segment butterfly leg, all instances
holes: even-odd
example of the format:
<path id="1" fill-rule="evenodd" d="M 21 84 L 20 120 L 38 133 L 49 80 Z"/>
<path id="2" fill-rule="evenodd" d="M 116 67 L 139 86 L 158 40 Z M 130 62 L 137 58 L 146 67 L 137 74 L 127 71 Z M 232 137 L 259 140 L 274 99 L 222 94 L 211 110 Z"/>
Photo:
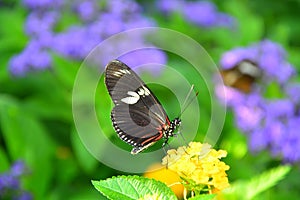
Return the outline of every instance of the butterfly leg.
<path id="1" fill-rule="evenodd" d="M 167 143 L 168 145 L 168 142 L 169 138 L 167 137 L 166 136 L 164 143 L 162 145 L 163 148 Z"/>

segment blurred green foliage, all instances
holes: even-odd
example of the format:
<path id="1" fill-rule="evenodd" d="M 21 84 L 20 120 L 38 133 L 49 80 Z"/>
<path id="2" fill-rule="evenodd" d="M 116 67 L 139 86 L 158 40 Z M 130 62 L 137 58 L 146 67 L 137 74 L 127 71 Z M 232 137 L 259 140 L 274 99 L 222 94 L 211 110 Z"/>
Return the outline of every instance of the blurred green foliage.
<path id="1" fill-rule="evenodd" d="M 9 59 L 24 48 L 28 40 L 22 28 L 27 12 L 19 2 L 11 3 L 4 1 L 6 6 L 0 7 L 0 127 L 0 172 L 7 170 L 11 162 L 18 159 L 24 160 L 30 171 L 29 175 L 24 178 L 24 188 L 32 193 L 35 199 L 101 199 L 99 193 L 93 189 L 90 180 L 104 179 L 121 173 L 98 162 L 85 148 L 81 142 L 74 126 L 72 112 L 72 88 L 76 73 L 81 63 L 76 61 L 71 61 L 55 55 L 53 69 L 40 72 L 33 72 L 23 77 L 12 77 L 8 70 Z M 151 11 L 155 10 L 154 2 L 142 1 L 137 1 L 145 6 L 145 14 L 155 19 L 159 26 L 174 29 L 188 35 L 202 44 L 217 64 L 222 52 L 237 46 L 247 45 L 265 38 L 271 39 L 281 44 L 286 48 L 290 60 L 299 72 L 300 62 L 300 28 L 299 24 L 300 14 L 300 1 L 293 0 L 285 1 L 232 0 L 222 1 L 215 1 L 220 10 L 236 17 L 238 24 L 235 31 L 221 28 L 205 29 L 189 24 L 179 16 L 175 15 L 167 19 L 162 15 Z M 234 125 L 232 114 L 228 113 L 222 135 L 218 143 L 219 147 L 228 151 L 228 156 L 224 161 L 232 167 L 228 174 L 230 181 L 249 179 L 265 170 L 280 164 L 279 160 L 272 159 L 266 151 L 253 156 L 247 149 L 247 141 L 243 134 L 238 131 Z M 276 186 L 255 199 L 297 199 L 300 195 L 300 169 L 296 164 L 288 176 Z M 199 83 L 198 77 L 188 76 L 194 72 L 188 67 L 178 67 L 186 64 L 170 55 L 169 65 L 173 66 L 183 74 L 190 77 L 189 81 L 196 84 L 195 91 L 205 87 L 205 83 Z M 177 114 L 178 102 L 165 97 L 166 90 L 153 86 L 154 91 L 172 118 Z M 209 120 L 209 94 L 204 94 L 198 97 L 201 108 L 201 119 L 199 133 L 206 131 Z M 101 98 L 100 104 L 111 105 L 107 92 L 95 98 Z M 167 75 L 163 73 L 152 79 L 170 79 Z M 108 136 L 115 137 L 112 127 L 110 127 Z M 109 116 L 106 116 L 104 120 L 110 126 Z M 99 82 L 99 88 L 104 87 L 103 82 Z M 270 93 L 279 92 L 271 89 Z M 143 76 L 149 78 L 149 73 Z M 111 107 L 107 107 L 108 114 Z M 299 81 L 299 75 L 295 78 Z"/>

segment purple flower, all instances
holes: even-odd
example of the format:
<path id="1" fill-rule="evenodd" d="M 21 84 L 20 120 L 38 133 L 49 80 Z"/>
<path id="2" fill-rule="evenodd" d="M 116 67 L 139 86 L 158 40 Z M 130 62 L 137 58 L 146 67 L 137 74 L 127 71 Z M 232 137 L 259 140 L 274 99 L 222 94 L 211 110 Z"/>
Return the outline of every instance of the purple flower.
<path id="1" fill-rule="evenodd" d="M 278 99 L 276 100 L 272 100 L 266 103 L 265 106 L 265 111 L 268 116 L 268 118 L 275 119 L 279 118 L 284 119 L 286 119 L 292 116 L 294 116 L 295 112 L 295 108 L 293 103 L 288 99 Z"/>
<path id="2" fill-rule="evenodd" d="M 190 22 L 200 26 L 209 28 L 212 27 L 224 26 L 227 27 L 233 27 L 235 24 L 234 18 L 226 14 L 218 12 L 216 7 L 212 2 L 206 1 L 196 1 L 190 2 L 182 0 L 172 0 L 174 1 L 166 0 L 161 0 L 163 1 L 158 1 L 157 5 L 160 10 L 164 13 L 168 14 L 173 12 L 177 12 L 182 14 L 184 18 Z"/>
<path id="3" fill-rule="evenodd" d="M 251 48 L 237 48 L 235 49 L 234 49 L 224 53 L 220 61 L 220 66 L 221 64 L 222 69 L 229 69 L 233 67 L 243 60 L 255 60 L 258 54 L 257 53 L 257 49 Z"/>
<path id="4" fill-rule="evenodd" d="M 282 155 L 285 161 L 288 162 L 299 162 L 300 158 L 300 153 L 298 149 L 298 148 L 300 145 L 299 128 L 300 120 L 300 116 L 296 116 L 298 117 L 291 118 L 288 122 L 287 125 L 287 129 L 284 136 L 287 139 L 283 140 L 282 149 Z"/>
<path id="5" fill-rule="evenodd" d="M 216 85 L 215 90 L 216 95 L 220 101 L 224 104 L 229 106 L 230 107 L 234 106 L 235 105 L 239 104 L 245 100 L 245 95 L 241 92 L 230 87 L 223 85 Z"/>
<path id="6" fill-rule="evenodd" d="M 216 22 L 217 26 L 226 27 L 235 28 L 236 26 L 236 22 L 235 18 L 227 14 L 223 13 L 219 13 L 217 16 Z"/>
<path id="7" fill-rule="evenodd" d="M 300 162 L 300 149 L 296 149 L 300 146 L 300 137 L 298 127 L 300 123 L 300 84 L 296 83 L 290 83 L 295 71 L 292 65 L 287 62 L 286 57 L 286 53 L 282 47 L 278 44 L 268 40 L 265 40 L 261 42 L 244 48 L 240 47 L 224 53 L 220 62 L 222 68 L 227 70 L 237 66 L 242 60 L 249 60 L 256 64 L 262 73 L 261 81 L 256 83 L 256 88 L 247 93 L 245 93 L 232 87 L 219 85 L 216 86 L 216 93 L 222 102 L 227 100 L 227 105 L 234 112 L 236 125 L 240 130 L 248 136 L 248 141 L 249 147 L 252 152 L 256 152 L 268 149 L 273 157 L 281 157 L 284 162 Z M 270 82 L 277 82 L 281 89 L 284 98 L 272 99 L 267 99 L 264 95 L 264 91 L 268 88 Z M 222 95 L 220 88 L 226 88 L 227 96 Z"/>
<path id="8" fill-rule="evenodd" d="M 14 199 L 19 200 L 32 200 L 33 199 L 31 194 L 27 192 L 24 192 L 24 191 L 20 194 L 19 195 L 17 198 Z"/>
<path id="9" fill-rule="evenodd" d="M 12 176 L 17 177 L 22 176 L 20 175 L 24 174 L 25 170 L 25 166 L 24 162 L 23 162 L 19 160 L 20 161 L 16 161 L 11 167 L 10 171 Z"/>
<path id="10" fill-rule="evenodd" d="M 31 9 L 36 9 L 53 8 L 60 8 L 58 7 L 62 6 L 63 1 L 59 0 L 23 0 L 23 4 L 27 7 Z"/>
<path id="11" fill-rule="evenodd" d="M 62 55 L 69 58 L 82 59 L 84 58 L 91 49 L 92 48 L 87 45 L 91 38 L 87 38 L 87 30 L 81 27 L 71 27 L 73 28 L 65 32 L 58 34 L 57 33 L 55 37 L 54 35 L 53 41 L 55 45 L 52 46 L 52 49 Z"/>
<path id="12" fill-rule="evenodd" d="M 181 12 L 182 8 L 183 7 L 185 2 L 183 1 L 185 0 L 158 0 L 156 4 L 159 10 L 165 14 L 168 14 L 174 12 Z"/>
<path id="13" fill-rule="evenodd" d="M 86 21 L 90 21 L 90 20 L 94 19 L 95 16 L 97 16 L 97 12 L 99 12 L 99 8 L 97 2 L 98 1 L 83 1 L 76 5 L 75 10 L 78 14 L 82 20 Z"/>
<path id="14" fill-rule="evenodd" d="M 221 58 L 220 65 L 221 63 L 221 68 L 225 69 L 229 69 L 233 67 L 243 60 L 249 60 L 257 64 L 259 68 L 263 71 L 263 75 L 268 82 L 275 80 L 282 84 L 288 81 L 295 73 L 293 66 L 286 61 L 286 53 L 280 45 L 269 40 L 265 40 L 261 42 L 248 47 L 242 48 L 241 47 L 225 52 Z"/>
<path id="15" fill-rule="evenodd" d="M 105 13 L 101 15 L 99 19 L 100 25 L 102 28 L 102 37 L 105 38 L 117 33 L 121 32 L 121 31 L 125 30 L 125 26 L 124 28 L 126 22 L 120 20 L 119 16 L 115 15 L 112 13 Z M 103 23 L 104 22 L 106 23 Z"/>
<path id="16" fill-rule="evenodd" d="M 14 75 L 20 76 L 25 75 L 27 71 L 29 71 L 33 69 L 44 69 L 50 67 L 52 63 L 52 59 L 49 54 L 49 53 L 44 50 L 43 49 L 38 41 L 31 41 L 25 49 L 20 54 L 15 56 L 10 60 L 10 65 L 9 63 L 11 73 Z"/>
<path id="17" fill-rule="evenodd" d="M 246 132 L 248 131 L 252 131 L 254 130 L 261 125 L 263 117 L 265 116 L 264 110 L 262 106 L 264 102 L 260 95 L 255 93 L 248 96 L 244 100 L 239 103 L 234 105 L 233 109 L 235 113 L 236 121 L 237 125 L 241 130 Z"/>
<path id="18" fill-rule="evenodd" d="M 270 148 L 271 146 L 271 151 L 273 151 L 273 154 L 277 154 L 276 149 L 278 152 L 278 150 L 282 143 L 285 139 L 285 134 L 287 131 L 286 124 L 283 122 L 277 119 L 266 119 L 265 130 L 266 128 L 266 136 L 269 137 L 264 140 L 269 140 Z"/>
<path id="19" fill-rule="evenodd" d="M 196 2 L 186 2 L 183 9 L 184 16 L 185 16 L 187 20 L 200 26 L 206 27 L 223 26 L 229 26 L 233 25 L 233 18 L 227 15 L 222 13 L 218 13 L 216 6 L 212 3 L 207 1 L 200 1 Z"/>
<path id="20" fill-rule="evenodd" d="M 263 150 L 266 149 L 269 142 L 267 138 L 267 135 L 265 129 L 258 129 L 249 133 L 249 138 L 248 143 L 249 147 L 252 152 L 258 152 Z"/>
<path id="21" fill-rule="evenodd" d="M 133 68 L 143 65 L 142 69 L 147 69 L 153 73 L 155 75 L 156 75 L 161 71 L 160 67 L 162 67 L 155 64 L 159 64 L 166 63 L 166 56 L 162 51 L 155 49 L 138 49 L 140 50 L 133 51 L 121 56 L 119 59 L 123 62 L 127 64 L 129 66 Z M 139 68 L 137 68 L 137 71 L 139 71 Z"/>
<path id="22" fill-rule="evenodd" d="M 118 17 L 131 18 L 132 15 L 138 14 L 139 17 L 141 12 L 141 7 L 133 0 L 110 0 L 112 1 L 107 1 L 107 8 L 109 12 L 110 13 Z"/>
<path id="23" fill-rule="evenodd" d="M 292 84 L 288 84 L 285 89 L 288 96 L 291 101 L 298 106 L 300 105 L 300 83 L 290 83 Z"/>
<path id="24" fill-rule="evenodd" d="M 18 54 L 20 55 L 13 56 L 10 61 L 9 65 L 11 74 L 18 76 L 23 76 L 27 73 L 28 69 L 27 65 L 26 56 L 23 54 Z"/>
<path id="25" fill-rule="evenodd" d="M 31 12 L 27 18 L 25 25 L 25 31 L 28 35 L 32 36 L 36 36 L 36 37 L 44 33 L 51 32 L 57 22 L 57 21 L 59 17 L 59 13 L 52 11 L 48 12 Z"/>
<path id="26" fill-rule="evenodd" d="M 239 110 L 234 107 L 235 114 L 238 116 L 243 116 L 249 120 L 247 126 L 250 122 L 252 129 L 245 129 L 245 127 L 238 127 L 244 132 L 249 135 L 249 146 L 252 151 L 260 151 L 265 149 L 269 149 L 271 153 L 274 157 L 282 156 L 283 161 L 288 162 L 297 162 L 300 158 L 300 154 L 296 148 L 300 146 L 300 139 L 298 127 L 300 122 L 300 118 L 299 113 L 296 113 L 296 109 L 294 103 L 289 99 L 276 99 L 278 100 L 265 101 L 261 104 L 262 110 L 262 117 L 259 124 L 254 124 L 252 115 L 256 112 L 253 108 L 247 106 L 248 111 L 248 115 Z M 241 118 L 237 118 L 236 121 L 237 124 L 246 123 Z"/>
<path id="27" fill-rule="evenodd" d="M 190 21 L 196 24 L 198 24 L 205 27 L 209 27 L 215 24 L 217 17 L 216 12 L 215 14 L 216 9 L 215 5 L 209 2 L 204 2 L 206 1 L 202 2 L 187 2 L 184 7 L 184 9 L 183 11 L 186 18 Z"/>
<path id="28" fill-rule="evenodd" d="M 31 200 L 32 196 L 28 193 L 22 190 L 21 187 L 20 180 L 19 180 L 22 175 L 24 175 L 25 170 L 25 166 L 23 162 L 21 161 L 16 161 L 11 167 L 10 171 L 0 174 L 0 199 L 15 199 L 19 200 L 22 199 L 27 200 Z"/>
<path id="29" fill-rule="evenodd" d="M 293 103 L 287 99 L 279 100 L 265 101 L 260 105 L 265 109 L 260 110 L 262 115 L 260 116 L 259 123 L 255 123 L 257 118 L 251 116 L 257 116 L 256 113 L 257 111 L 245 104 L 246 113 L 242 110 L 238 110 L 238 108 L 234 107 L 234 111 L 237 116 L 236 122 L 240 129 L 244 132 L 249 136 L 249 147 L 252 152 L 257 152 L 262 150 L 269 149 L 271 153 L 274 157 L 282 156 L 283 161 L 288 162 L 295 162 L 299 161 L 300 157 L 300 153 L 295 148 L 300 146 L 300 139 L 297 128 L 300 122 L 300 116 L 295 113 L 295 109 Z"/>
<path id="30" fill-rule="evenodd" d="M 10 174 L 2 174 L 0 177 L 0 191 L 3 190 L 8 189 L 6 188 L 17 189 L 19 188 L 19 180 L 15 177 Z"/>
<path id="31" fill-rule="evenodd" d="M 10 70 L 13 75 L 23 76 L 30 70 L 42 70 L 51 67 L 52 63 L 52 52 L 69 59 L 78 60 L 83 60 L 89 54 L 91 50 L 107 38 L 113 35 L 129 29 L 153 26 L 156 24 L 151 20 L 143 16 L 141 7 L 134 1 L 130 0 L 118 0 L 106 1 L 103 5 L 94 0 L 79 0 L 71 3 L 65 0 L 59 2 L 44 0 L 35 1 L 29 0 L 23 0 L 24 5 L 32 10 L 28 17 L 25 26 L 25 30 L 31 40 L 21 53 L 15 56 L 10 61 Z M 103 51 L 105 55 L 99 55 L 99 61 L 94 61 L 101 64 L 103 68 L 109 61 L 105 59 L 112 56 L 120 44 L 112 45 L 112 50 L 107 47 L 107 51 Z M 59 25 L 64 16 L 74 17 L 74 13 L 80 20 L 75 24 L 71 24 L 63 29 Z M 148 55 L 147 59 L 153 62 L 157 62 L 158 58 L 163 52 Z M 142 35 L 136 35 L 135 38 L 136 41 L 147 45 L 146 38 Z M 165 62 L 165 58 L 160 60 Z"/>

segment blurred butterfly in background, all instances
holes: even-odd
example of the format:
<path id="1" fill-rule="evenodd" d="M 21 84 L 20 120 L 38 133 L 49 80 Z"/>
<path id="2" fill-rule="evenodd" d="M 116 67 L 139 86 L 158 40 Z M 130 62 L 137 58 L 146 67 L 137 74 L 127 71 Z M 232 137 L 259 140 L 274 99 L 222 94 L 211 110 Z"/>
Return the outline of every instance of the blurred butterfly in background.
<path id="1" fill-rule="evenodd" d="M 131 154 L 137 154 L 152 145 L 159 140 L 163 138 L 165 140 L 163 146 L 167 143 L 169 138 L 174 136 L 176 129 L 180 126 L 181 122 L 180 118 L 176 118 L 171 122 L 160 102 L 147 86 L 139 77 L 136 73 L 125 64 L 117 60 L 113 60 L 106 66 L 105 73 L 105 83 L 108 91 L 115 105 L 111 112 L 111 118 L 113 126 L 119 137 L 121 139 L 133 147 Z"/>
<path id="2" fill-rule="evenodd" d="M 259 69 L 258 65 L 252 61 L 248 60 L 245 59 L 238 63 L 233 67 L 229 69 L 223 70 L 220 71 L 222 77 L 225 85 L 235 88 L 245 93 L 247 93 L 251 92 L 254 82 L 261 77 L 262 73 L 261 69 Z"/>

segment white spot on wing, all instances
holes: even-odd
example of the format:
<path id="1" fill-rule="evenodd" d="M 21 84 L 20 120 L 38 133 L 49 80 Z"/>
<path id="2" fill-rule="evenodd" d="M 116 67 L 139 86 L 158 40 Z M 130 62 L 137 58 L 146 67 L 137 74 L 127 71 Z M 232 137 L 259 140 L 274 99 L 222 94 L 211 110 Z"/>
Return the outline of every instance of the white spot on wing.
<path id="1" fill-rule="evenodd" d="M 154 144 L 154 142 L 152 142 L 150 143 L 145 146 L 134 147 L 131 152 L 131 154 L 135 155 L 142 151 L 150 146 Z"/>
<path id="2" fill-rule="evenodd" d="M 140 88 L 138 92 L 139 95 L 142 96 L 146 93 L 145 92 L 143 88 Z"/>
<path id="3" fill-rule="evenodd" d="M 145 94 L 147 97 L 150 93 L 150 91 L 148 90 L 149 89 L 144 86 L 142 86 Z"/>
<path id="4" fill-rule="evenodd" d="M 116 70 L 113 74 L 118 77 L 122 76 L 122 73 L 121 73 L 117 71 Z"/>
<path id="5" fill-rule="evenodd" d="M 140 98 L 139 94 L 136 94 L 138 93 L 132 91 L 128 91 L 127 94 L 131 96 L 123 98 L 122 97 L 121 101 L 127 104 L 135 104 Z"/>
<path id="6" fill-rule="evenodd" d="M 125 74 L 131 74 L 129 70 L 125 69 L 122 69 L 118 71 L 122 73 Z"/>

